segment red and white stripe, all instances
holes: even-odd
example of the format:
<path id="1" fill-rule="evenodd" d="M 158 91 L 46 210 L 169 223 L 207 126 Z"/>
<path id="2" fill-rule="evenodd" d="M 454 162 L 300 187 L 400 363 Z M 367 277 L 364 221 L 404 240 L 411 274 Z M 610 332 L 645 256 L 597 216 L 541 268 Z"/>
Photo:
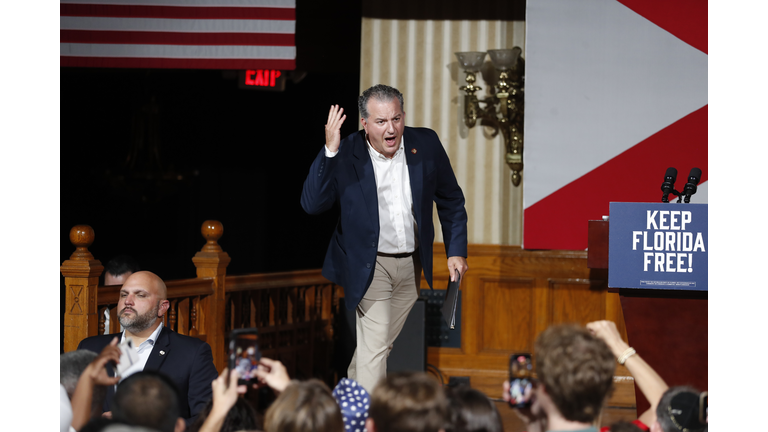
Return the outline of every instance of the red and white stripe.
<path id="1" fill-rule="evenodd" d="M 609 202 L 660 202 L 663 176 L 669 166 L 679 169 L 676 190 L 682 190 L 691 168 L 698 167 L 703 173 L 698 192 L 690 202 L 707 203 L 708 175 L 708 67 L 707 2 L 687 0 L 531 0 L 527 4 L 524 205 L 524 248 L 529 249 L 559 249 L 582 250 L 588 246 L 587 222 L 609 214 Z"/>
<path id="2" fill-rule="evenodd" d="M 295 0 L 143 0 L 131 2 L 124 0 L 80 0 L 76 2 L 60 2 L 60 66 L 67 67 L 169 68 L 215 69 L 272 69 L 295 70 L 296 49 L 295 44 Z"/>

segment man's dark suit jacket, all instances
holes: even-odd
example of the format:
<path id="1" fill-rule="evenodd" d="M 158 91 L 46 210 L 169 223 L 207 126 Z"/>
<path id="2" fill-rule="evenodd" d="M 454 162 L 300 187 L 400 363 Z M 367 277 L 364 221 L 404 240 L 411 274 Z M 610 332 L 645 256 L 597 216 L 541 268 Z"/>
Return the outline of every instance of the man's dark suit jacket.
<path id="1" fill-rule="evenodd" d="M 156 371 L 167 375 L 176 385 L 179 392 L 181 416 L 189 425 L 212 397 L 211 382 L 217 378 L 218 374 L 212 360 L 212 352 L 210 346 L 197 338 L 181 335 L 164 326 L 160 333 L 144 368 L 147 371 Z M 95 336 L 84 339 L 78 344 L 78 349 L 85 349 L 98 353 L 117 336 L 121 342 L 122 333 Z M 115 390 L 110 385 L 104 410 L 110 410 L 109 405 Z M 114 375 L 110 367 L 110 375 Z"/>
<path id="2" fill-rule="evenodd" d="M 365 138 L 365 130 L 347 136 L 341 141 L 339 151 L 333 158 L 326 157 L 324 146 L 311 166 L 303 187 L 301 202 L 303 209 L 310 214 L 319 214 L 331 208 L 336 201 L 340 203 L 341 215 L 327 250 L 322 272 L 323 276 L 344 288 L 347 307 L 353 310 L 362 299 L 372 280 L 375 267 L 379 233 L 378 201 L 375 174 Z M 427 283 L 432 287 L 432 248 L 434 237 L 432 217 L 433 201 L 437 205 L 447 256 L 467 256 L 467 219 L 464 196 L 457 182 L 447 155 L 436 133 L 430 129 L 405 127 L 403 135 L 419 241 L 419 255 Z"/>

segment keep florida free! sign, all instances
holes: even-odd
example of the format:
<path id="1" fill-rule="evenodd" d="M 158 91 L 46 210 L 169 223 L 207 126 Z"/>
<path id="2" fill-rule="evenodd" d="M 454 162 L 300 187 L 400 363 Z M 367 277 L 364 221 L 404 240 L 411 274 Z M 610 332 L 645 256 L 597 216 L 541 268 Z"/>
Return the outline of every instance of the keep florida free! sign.
<path id="1" fill-rule="evenodd" d="M 629 288 L 708 291 L 708 204 L 660 203 L 627 203 L 611 202 L 609 223 L 609 277 L 608 286 L 612 288 Z"/>

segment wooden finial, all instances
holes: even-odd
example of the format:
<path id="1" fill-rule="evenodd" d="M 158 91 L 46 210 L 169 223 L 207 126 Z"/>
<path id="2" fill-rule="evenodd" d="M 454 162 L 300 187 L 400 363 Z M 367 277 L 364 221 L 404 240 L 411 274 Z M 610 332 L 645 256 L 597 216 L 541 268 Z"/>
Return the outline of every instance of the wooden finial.
<path id="1" fill-rule="evenodd" d="M 222 249 L 217 242 L 219 238 L 223 235 L 223 226 L 221 222 L 214 220 L 207 220 L 202 224 L 201 231 L 202 235 L 207 241 L 206 245 L 202 248 L 202 252 L 222 252 Z"/>
<path id="2" fill-rule="evenodd" d="M 75 225 L 70 231 L 70 242 L 77 248 L 70 258 L 72 260 L 93 260 L 94 258 L 88 248 L 93 242 L 95 237 L 94 229 L 88 225 Z"/>
<path id="3" fill-rule="evenodd" d="M 225 339 L 216 335 L 221 334 L 223 324 L 226 320 L 225 314 L 226 298 L 226 269 L 231 260 L 227 253 L 223 251 L 217 242 L 223 233 L 223 226 L 221 222 L 214 220 L 207 220 L 202 225 L 201 232 L 207 242 L 200 251 L 196 253 L 192 260 L 196 268 L 197 278 L 212 279 L 213 293 L 194 302 L 190 322 L 192 326 L 189 330 L 189 335 L 193 336 L 197 332 L 207 337 L 206 341 L 211 347 L 213 355 L 213 361 L 219 371 L 227 365 Z"/>
<path id="4" fill-rule="evenodd" d="M 76 248 L 70 258 L 62 263 L 60 271 L 64 277 L 66 288 L 66 294 L 63 324 L 65 328 L 64 351 L 68 352 L 77 349 L 79 343 L 82 339 L 99 334 L 99 318 L 104 314 L 99 314 L 98 303 L 98 288 L 99 278 L 104 268 L 99 261 L 95 260 L 88 248 L 93 242 L 95 237 L 93 229 L 87 225 L 76 225 L 70 231 L 70 241 Z"/>

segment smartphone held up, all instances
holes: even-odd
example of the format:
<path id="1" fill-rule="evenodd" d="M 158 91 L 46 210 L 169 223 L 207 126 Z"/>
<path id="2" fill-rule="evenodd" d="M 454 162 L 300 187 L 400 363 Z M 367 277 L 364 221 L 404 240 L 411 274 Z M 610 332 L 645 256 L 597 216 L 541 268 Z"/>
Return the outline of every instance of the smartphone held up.
<path id="1" fill-rule="evenodd" d="M 255 371 L 258 367 L 261 356 L 258 343 L 258 332 L 256 328 L 248 328 L 246 329 L 236 329 L 231 332 L 229 342 L 228 366 L 230 371 L 237 370 L 240 377 L 237 384 L 248 384 L 256 380 Z"/>
<path id="2" fill-rule="evenodd" d="M 535 377 L 531 355 L 528 353 L 517 353 L 510 356 L 509 369 L 509 383 L 510 387 L 509 392 L 509 403 L 512 407 L 519 408 L 526 408 L 530 407 L 533 393 L 533 385 Z"/>

